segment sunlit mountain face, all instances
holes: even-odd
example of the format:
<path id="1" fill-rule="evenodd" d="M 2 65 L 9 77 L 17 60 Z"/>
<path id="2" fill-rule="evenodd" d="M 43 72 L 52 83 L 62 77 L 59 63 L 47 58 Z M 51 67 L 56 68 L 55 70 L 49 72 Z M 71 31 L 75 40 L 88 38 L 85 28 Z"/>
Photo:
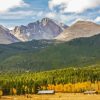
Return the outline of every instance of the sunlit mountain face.
<path id="1" fill-rule="evenodd" d="M 49 39 L 54 39 L 56 37 L 65 30 L 68 26 L 65 25 L 61 23 L 58 23 L 54 21 L 51 19 L 47 18 L 43 18 L 43 19 L 36 21 L 37 22 L 30 23 L 26 26 L 20 25 L 22 26 L 17 26 L 14 28 L 15 29 L 11 31 L 12 34 L 20 40 L 23 41 L 30 41 L 34 39 L 37 40 L 44 39 L 51 40 Z"/>

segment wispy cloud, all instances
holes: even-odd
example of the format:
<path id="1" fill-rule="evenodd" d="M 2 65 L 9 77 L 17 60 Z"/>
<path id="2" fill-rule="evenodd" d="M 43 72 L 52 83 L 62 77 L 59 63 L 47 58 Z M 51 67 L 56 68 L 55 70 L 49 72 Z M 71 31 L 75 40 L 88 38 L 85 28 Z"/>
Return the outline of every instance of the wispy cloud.
<path id="1" fill-rule="evenodd" d="M 65 14 L 54 12 L 47 12 L 49 13 L 45 13 L 44 16 L 45 17 L 46 17 L 57 20 L 58 21 L 64 23 L 66 23 L 69 24 L 67 23 L 71 21 L 74 20 L 79 17 L 78 15 L 74 14 L 67 15 Z"/>
<path id="2" fill-rule="evenodd" d="M 30 16 L 34 14 L 34 12 L 29 10 L 30 11 L 17 11 L 13 12 L 15 11 L 11 12 L 7 12 L 0 15 L 0 19 L 7 19 L 5 20 L 9 19 L 7 20 L 14 19 L 22 19 L 28 16 Z M 26 12 L 27 12 L 27 13 L 26 14 Z"/>
<path id="3" fill-rule="evenodd" d="M 28 6 L 28 4 L 27 4 L 22 0 L 0 0 L 0 13 L 4 13 L 8 11 L 13 8 L 19 7 Z"/>
<path id="4" fill-rule="evenodd" d="M 54 18 L 58 15 L 57 14 L 53 12 L 49 12 L 45 14 L 45 17 L 51 18 L 56 19 Z"/>
<path id="5" fill-rule="evenodd" d="M 100 23 L 100 0 L 0 0 L 0 24 L 2 24 L 8 27 L 12 27 L 18 25 L 25 25 L 30 22 L 35 22 L 33 21 L 39 20 L 45 17 L 49 17 L 50 18 L 66 24 L 70 25 L 75 22 L 79 20 L 89 20 L 98 23 Z"/>
<path id="6" fill-rule="evenodd" d="M 100 15 L 99 17 L 95 17 L 97 18 L 93 21 L 96 22 L 98 22 L 96 23 L 100 22 Z"/>
<path id="7" fill-rule="evenodd" d="M 49 7 L 52 11 L 55 7 L 59 7 L 60 11 L 60 12 L 65 13 L 81 13 L 89 9 L 92 9 L 100 6 L 100 0 L 49 0 Z"/>

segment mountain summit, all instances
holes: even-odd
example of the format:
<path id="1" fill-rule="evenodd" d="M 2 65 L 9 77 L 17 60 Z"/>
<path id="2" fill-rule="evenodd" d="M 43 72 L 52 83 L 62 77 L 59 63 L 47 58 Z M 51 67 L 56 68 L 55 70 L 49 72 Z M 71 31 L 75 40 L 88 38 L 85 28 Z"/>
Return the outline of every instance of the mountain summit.
<path id="1" fill-rule="evenodd" d="M 31 23 L 30 23 L 26 26 L 20 25 L 22 26 L 16 26 L 12 32 L 12 34 L 20 40 L 23 41 L 29 41 L 35 39 L 37 40 L 42 39 L 53 39 L 57 36 L 62 32 L 63 32 L 64 29 L 68 27 L 60 23 L 59 25 L 57 22 L 56 22 L 48 18 L 44 18 L 40 21 L 38 21 Z"/>
<path id="2" fill-rule="evenodd" d="M 100 25 L 96 24 L 92 22 L 86 21 L 79 21 L 77 22 L 68 28 L 63 32 L 54 39 L 56 39 L 62 41 L 69 41 L 76 38 L 84 37 L 88 37 L 99 34 L 100 32 Z"/>

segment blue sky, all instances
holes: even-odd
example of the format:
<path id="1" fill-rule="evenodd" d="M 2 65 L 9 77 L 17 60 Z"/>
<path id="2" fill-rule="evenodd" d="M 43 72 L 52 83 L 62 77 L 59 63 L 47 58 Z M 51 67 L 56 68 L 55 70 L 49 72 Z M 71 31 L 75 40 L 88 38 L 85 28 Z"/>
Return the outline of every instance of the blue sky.
<path id="1" fill-rule="evenodd" d="M 79 20 L 86 20 L 95 22 L 99 24 L 100 24 L 100 0 L 0 0 L 0 24 L 1 24 L 9 28 L 11 28 L 18 25 L 25 25 L 31 22 L 33 22 L 37 20 L 39 20 L 45 17 L 49 17 L 50 18 L 64 23 L 68 25 L 70 25 Z"/>

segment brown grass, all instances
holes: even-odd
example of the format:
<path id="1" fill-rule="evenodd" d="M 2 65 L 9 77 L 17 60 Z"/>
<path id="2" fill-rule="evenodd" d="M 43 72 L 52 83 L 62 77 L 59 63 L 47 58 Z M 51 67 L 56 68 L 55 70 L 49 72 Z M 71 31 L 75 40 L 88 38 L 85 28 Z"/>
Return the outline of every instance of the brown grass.
<path id="1" fill-rule="evenodd" d="M 96 94 L 92 95 L 88 95 L 80 94 L 74 94 L 62 93 L 58 93 L 54 95 L 28 95 L 28 99 L 27 96 L 3 96 L 0 100 L 100 100 L 100 95 L 94 95 Z"/>

